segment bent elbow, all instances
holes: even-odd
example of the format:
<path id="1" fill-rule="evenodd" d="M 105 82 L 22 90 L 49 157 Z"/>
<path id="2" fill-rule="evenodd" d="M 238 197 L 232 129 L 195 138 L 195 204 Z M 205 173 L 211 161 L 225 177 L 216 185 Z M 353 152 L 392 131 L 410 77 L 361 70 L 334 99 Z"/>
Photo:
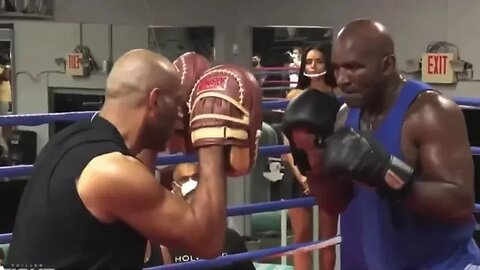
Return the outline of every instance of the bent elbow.
<path id="1" fill-rule="evenodd" d="M 457 204 L 455 208 L 457 208 L 456 211 L 453 211 L 456 218 L 465 218 L 469 217 L 473 214 L 475 206 L 475 195 L 473 191 L 472 190 L 462 189 L 458 189 L 456 196 L 456 200 Z"/>
<path id="2" fill-rule="evenodd" d="M 474 206 L 470 207 L 466 207 L 466 208 L 462 210 L 460 214 L 461 218 L 466 218 L 471 217 L 474 212 Z"/>
<path id="3" fill-rule="evenodd" d="M 467 207 L 465 206 L 466 207 L 457 208 L 457 209 L 452 211 L 449 216 L 446 216 L 444 215 L 439 218 L 443 218 L 448 221 L 460 221 L 467 220 L 471 218 L 473 213 L 474 207 L 472 206 Z"/>
<path id="4" fill-rule="evenodd" d="M 227 230 L 223 229 L 223 233 L 218 231 L 214 231 L 208 230 L 204 233 L 198 233 L 194 239 L 192 239 L 195 246 L 195 256 L 196 256 L 202 259 L 213 259 L 219 257 L 222 253 L 224 249 L 225 241 L 225 236 Z"/>
<path id="5" fill-rule="evenodd" d="M 473 194 L 467 193 L 462 193 L 457 195 L 452 206 L 454 207 L 449 207 L 450 212 L 446 210 L 444 214 L 440 213 L 440 217 L 446 218 L 448 220 L 464 220 L 469 219 L 472 215 L 474 211 L 475 205 L 475 199 Z"/>
<path id="6" fill-rule="evenodd" d="M 221 256 L 223 251 L 223 242 L 221 245 L 212 243 L 208 243 L 205 247 L 204 245 L 204 250 L 202 256 L 200 256 L 204 259 L 214 259 Z"/>
<path id="7" fill-rule="evenodd" d="M 202 240 L 198 242 L 198 246 L 197 250 L 196 255 L 197 256 L 202 259 L 214 259 L 221 256 L 222 253 L 224 248 L 224 240 L 220 241 L 215 237 L 209 237 L 211 238 L 202 239 Z"/>
<path id="8" fill-rule="evenodd" d="M 472 196 L 466 195 L 468 196 L 464 196 L 459 205 L 459 207 L 457 211 L 457 217 L 460 218 L 466 218 L 470 217 L 473 213 L 475 209 L 475 200 L 474 196 Z"/>

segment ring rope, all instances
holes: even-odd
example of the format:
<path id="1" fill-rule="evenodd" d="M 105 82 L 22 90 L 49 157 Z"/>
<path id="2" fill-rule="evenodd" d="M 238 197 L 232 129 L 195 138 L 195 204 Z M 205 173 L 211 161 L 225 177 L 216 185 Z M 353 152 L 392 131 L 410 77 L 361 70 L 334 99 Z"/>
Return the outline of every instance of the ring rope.
<path id="1" fill-rule="evenodd" d="M 229 207 L 227 210 L 227 216 L 237 216 L 257 213 L 261 213 L 274 211 L 292 208 L 301 207 L 309 207 L 315 205 L 316 203 L 313 197 L 306 197 L 304 198 L 292 199 L 286 200 L 258 203 L 248 204 L 239 206 Z M 8 243 L 11 241 L 12 233 L 8 233 L 6 234 L 0 234 L 0 244 Z"/>
<path id="2" fill-rule="evenodd" d="M 341 243 L 341 236 L 336 236 L 336 237 L 320 241 L 313 241 L 305 243 L 293 244 L 279 247 L 263 249 L 255 251 L 239 253 L 220 257 L 210 260 L 200 259 L 200 260 L 183 263 L 171 264 L 147 268 L 143 269 L 153 270 L 182 269 L 210 269 L 220 267 L 224 267 L 236 262 L 245 261 L 252 261 L 264 258 L 291 255 L 297 252 L 302 252 L 319 249 L 335 245 Z"/>
<path id="3" fill-rule="evenodd" d="M 53 122 L 70 122 L 90 119 L 97 111 L 81 111 L 77 112 L 48 113 L 15 114 L 9 115 L 0 115 L 0 126 L 35 126 L 52 123 Z M 282 101 L 268 101 L 262 103 L 262 108 L 266 110 L 269 109 L 284 109 L 288 103 L 288 101 L 281 100 Z"/>
<path id="4" fill-rule="evenodd" d="M 268 202 L 257 203 L 231 207 L 227 208 L 227 216 L 236 216 L 275 211 L 286 209 L 295 208 L 306 207 L 310 207 L 316 204 L 314 197 L 309 197 L 301 198 Z M 12 233 L 8 233 L 4 234 L 0 234 L 0 244 L 8 243 L 11 241 Z M 480 213 L 480 204 L 475 204 L 474 209 L 474 213 Z"/>
<path id="5" fill-rule="evenodd" d="M 165 165 L 169 165 L 183 163 L 188 163 L 198 161 L 198 156 L 195 154 L 175 154 L 171 155 L 167 155 L 159 156 L 156 163 L 158 166 Z M 16 165 L 12 166 L 4 166 L 0 167 L 0 178 L 11 178 L 28 176 L 32 173 L 33 165 Z M 277 155 L 284 154 L 289 152 L 289 146 L 283 146 L 280 145 L 276 146 L 269 146 L 259 147 L 259 155 Z M 0 180 L 1 182 L 6 180 Z"/>
<path id="6" fill-rule="evenodd" d="M 248 204 L 237 206 L 231 207 L 227 209 L 227 216 L 238 216 L 276 211 L 285 209 L 296 208 L 303 208 L 310 207 L 316 204 L 314 197 L 309 196 L 311 197 L 307 197 L 292 199 L 276 201 Z"/>
<path id="7" fill-rule="evenodd" d="M 237 254 L 222 257 L 212 260 L 202 260 L 188 263 L 171 265 L 149 268 L 147 269 L 171 269 L 182 268 L 187 265 L 195 264 L 195 266 L 208 268 L 217 266 L 226 265 L 236 261 L 250 260 L 283 254 L 289 254 L 303 248 L 318 245 L 326 241 L 317 241 L 309 243 L 304 243 L 275 248 Z M 95 111 L 89 111 L 85 112 L 73 112 L 59 113 L 12 115 L 0 116 L 0 125 L 12 125 L 35 126 L 52 122 L 71 121 L 76 121 L 91 118 Z M 311 197 L 297 199 L 255 204 L 233 207 L 228 209 L 229 216 L 238 215 L 242 215 L 261 212 L 266 212 L 302 206 L 306 207 L 314 205 L 315 201 Z M 32 165 L 14 166 L 0 167 L 0 176 L 7 177 L 24 176 L 29 174 L 32 169 Z M 161 157 L 156 161 L 161 165 L 185 162 L 192 162 L 188 159 L 196 160 L 196 155 L 184 155 L 179 154 Z M 285 153 L 289 150 L 287 146 L 266 146 L 259 149 L 260 154 L 267 155 L 276 155 Z M 278 101 L 270 101 L 262 103 L 263 109 L 284 109 L 288 104 L 288 100 L 280 100 Z M 452 99 L 458 104 L 469 106 L 480 106 L 480 99 L 458 97 Z M 10 242 L 12 234 L 0 234 L 0 244 Z M 480 155 L 480 147 L 471 147 L 472 155 Z M 475 204 L 474 212 L 480 212 L 480 204 Z"/>
<path id="8" fill-rule="evenodd" d="M 0 178 L 11 178 L 28 176 L 32 173 L 33 165 L 16 165 L 12 166 L 4 166 L 0 167 Z M 174 164 L 194 162 L 198 161 L 198 156 L 195 154 L 175 154 L 173 155 L 158 156 L 156 164 L 159 166 L 164 165 L 170 165 Z M 263 146 L 259 147 L 259 154 L 264 155 L 271 156 L 284 154 L 290 152 L 289 146 L 279 145 L 272 146 Z M 480 147 L 471 147 L 472 155 L 480 155 Z M 16 180 L 14 179 L 0 179 L 0 182 L 5 181 Z"/>
<path id="9" fill-rule="evenodd" d="M 8 233 L 4 234 L 0 234 L 0 245 L 5 244 L 9 244 L 11 241 L 12 237 L 12 233 Z"/>
<path id="10" fill-rule="evenodd" d="M 34 126 L 51 123 L 52 122 L 67 122 L 90 119 L 96 111 L 84 111 L 80 112 L 74 112 L 52 113 L 19 114 L 9 115 L 4 115 L 0 116 L 0 126 L 4 125 L 11 126 Z M 262 107 L 264 110 L 275 109 L 285 109 L 289 102 L 287 99 L 280 99 L 275 101 L 268 101 L 262 102 Z M 480 106 L 480 98 L 453 97 L 453 99 L 457 104 L 467 106 Z"/>

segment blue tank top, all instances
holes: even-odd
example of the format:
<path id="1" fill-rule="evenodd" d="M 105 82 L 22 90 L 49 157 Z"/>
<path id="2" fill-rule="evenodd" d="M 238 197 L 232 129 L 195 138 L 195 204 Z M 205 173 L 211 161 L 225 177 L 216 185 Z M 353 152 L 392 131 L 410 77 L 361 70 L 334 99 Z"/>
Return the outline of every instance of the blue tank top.
<path id="1" fill-rule="evenodd" d="M 372 270 L 443 269 L 468 269 L 468 265 L 480 265 L 480 252 L 472 238 L 476 223 L 472 216 L 471 222 L 461 225 L 442 222 L 436 219 L 415 214 L 408 209 L 400 202 L 395 202 L 381 198 L 376 191 L 361 184 L 354 182 L 354 195 L 348 207 L 341 215 L 341 232 L 342 236 L 341 253 L 341 269 L 356 270 L 368 269 Z M 433 88 L 429 85 L 416 81 L 409 80 L 404 85 L 396 102 L 375 132 L 375 136 L 392 155 L 404 160 L 401 148 L 401 128 L 406 113 L 410 105 L 420 93 Z M 355 129 L 360 130 L 360 109 L 350 108 L 346 125 Z"/>

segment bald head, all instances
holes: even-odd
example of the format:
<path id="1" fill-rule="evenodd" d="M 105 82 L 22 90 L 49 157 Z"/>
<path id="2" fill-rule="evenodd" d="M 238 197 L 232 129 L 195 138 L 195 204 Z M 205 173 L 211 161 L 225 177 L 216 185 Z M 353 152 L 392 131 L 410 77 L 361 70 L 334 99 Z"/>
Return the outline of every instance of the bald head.
<path id="1" fill-rule="evenodd" d="M 337 37 L 337 43 L 348 43 L 352 46 L 360 47 L 360 49 L 382 57 L 394 54 L 394 45 L 393 40 L 385 26 L 379 22 L 368 19 L 359 19 L 351 22 L 341 29 Z"/>
<path id="2" fill-rule="evenodd" d="M 161 55 L 144 49 L 137 49 L 126 52 L 115 63 L 107 80 L 105 100 L 99 114 L 114 125 L 126 140 L 127 145 L 132 153 L 142 153 L 143 150 L 164 151 L 167 142 L 171 136 L 181 100 L 180 81 L 180 75 L 177 69 L 168 59 Z"/>
<path id="3" fill-rule="evenodd" d="M 385 26 L 378 22 L 367 19 L 360 19 L 351 22 L 340 31 L 334 44 L 332 52 L 332 63 L 335 68 L 335 76 L 339 87 L 347 96 L 345 99 L 349 107 L 369 107 L 382 106 L 382 97 L 394 92 L 389 89 L 396 89 L 402 80 L 396 66 L 396 58 L 394 54 L 394 46 L 393 41 Z"/>
<path id="4" fill-rule="evenodd" d="M 136 49 L 127 52 L 120 57 L 115 63 L 111 71 L 107 80 L 105 102 L 106 103 L 112 100 L 116 100 L 128 97 L 128 101 L 140 101 L 148 95 L 151 90 L 157 88 L 163 95 L 175 95 L 178 91 L 180 84 L 180 76 L 177 70 L 174 66 L 168 59 L 161 55 L 145 49 Z"/>

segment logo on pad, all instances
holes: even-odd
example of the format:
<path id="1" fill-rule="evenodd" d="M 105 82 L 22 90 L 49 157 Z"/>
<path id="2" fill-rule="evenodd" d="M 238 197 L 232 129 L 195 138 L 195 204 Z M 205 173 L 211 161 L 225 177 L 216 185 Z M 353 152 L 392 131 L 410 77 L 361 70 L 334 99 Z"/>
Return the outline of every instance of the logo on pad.
<path id="1" fill-rule="evenodd" d="M 218 75 L 216 76 L 212 76 L 204 78 L 200 81 L 197 87 L 197 88 L 199 92 L 206 91 L 216 91 L 214 90 L 220 91 L 224 91 L 226 88 L 228 80 L 228 76 L 222 76 Z"/>

